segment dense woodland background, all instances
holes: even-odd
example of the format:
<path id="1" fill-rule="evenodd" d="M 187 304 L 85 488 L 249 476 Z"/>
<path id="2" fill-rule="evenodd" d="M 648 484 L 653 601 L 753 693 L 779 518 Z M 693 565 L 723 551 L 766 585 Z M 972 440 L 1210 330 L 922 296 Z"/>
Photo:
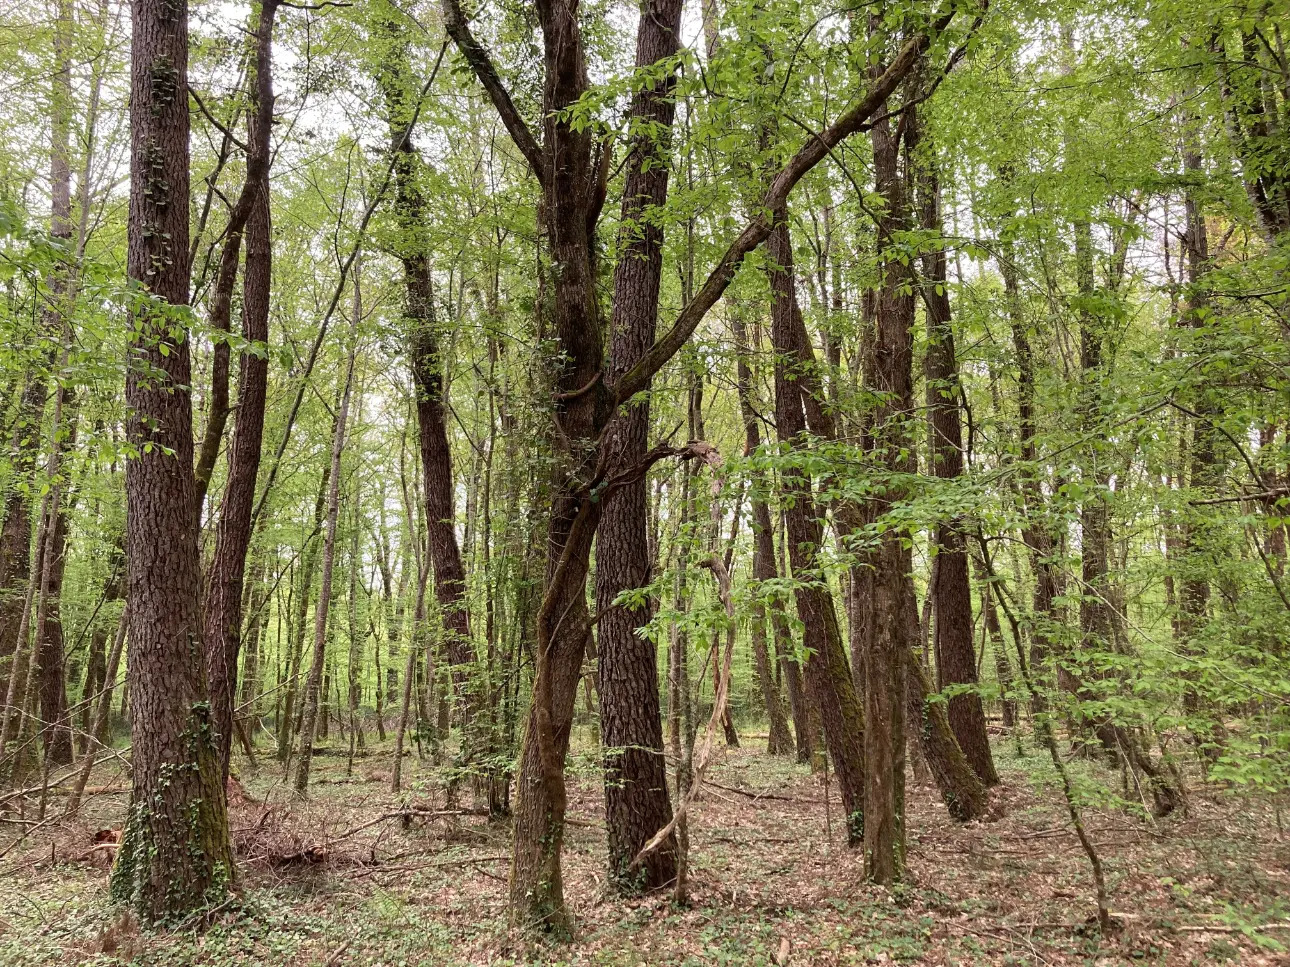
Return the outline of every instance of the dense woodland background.
<path id="1" fill-rule="evenodd" d="M 584 943 L 588 895 L 701 910 L 718 882 L 756 894 L 759 876 L 714 868 L 708 835 L 723 822 L 767 829 L 801 859 L 821 840 L 854 924 L 876 910 L 872 883 L 920 903 L 959 842 L 1042 806 L 1061 843 L 1076 924 L 1041 951 L 994 909 L 1007 949 L 891 948 L 883 956 L 1052 962 L 1102 949 L 1181 964 L 1230 954 L 1156 944 L 1127 871 L 1154 876 L 1166 919 L 1196 910 L 1169 860 L 1219 834 L 1255 879 L 1216 886 L 1226 918 L 1204 920 L 1237 959 L 1274 956 L 1287 936 L 1281 807 L 1290 781 L 1290 295 L 1290 9 L 1283 0 L 963 0 L 818 4 L 804 0 L 490 3 L 53 0 L 0 4 L 0 771 L 0 876 L 65 882 L 103 929 L 63 959 L 148 956 L 115 917 L 192 932 L 254 922 L 265 868 L 323 867 L 385 826 L 476 823 L 510 865 L 492 905 L 439 953 L 362 955 L 484 962 L 538 936 Z M 787 928 L 761 954 L 743 926 L 742 961 L 851 962 L 844 952 L 796 954 Z M 1131 860 L 1106 841 L 1107 822 L 1129 824 L 1159 849 Z M 14 956 L 48 957 L 44 914 L 15 934 Z M 291 948 L 301 964 L 358 955 L 345 946 Z M 110 890 L 84 867 L 110 855 Z M 823 810 L 774 816 L 806 794 Z M 508 939 L 471 949 L 486 922 Z"/>

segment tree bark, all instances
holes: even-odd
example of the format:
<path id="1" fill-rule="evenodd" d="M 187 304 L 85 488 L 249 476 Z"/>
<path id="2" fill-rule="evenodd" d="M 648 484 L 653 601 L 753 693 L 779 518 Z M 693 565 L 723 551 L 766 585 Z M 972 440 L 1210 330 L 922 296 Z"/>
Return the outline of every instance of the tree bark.
<path id="1" fill-rule="evenodd" d="M 635 867 L 630 865 L 643 846 L 672 819 L 664 760 L 656 652 L 653 641 L 638 631 L 652 616 L 649 601 L 635 608 L 613 605 L 620 593 L 648 585 L 650 578 L 646 480 L 642 478 L 623 487 L 602 513 L 596 540 L 596 606 L 599 617 L 597 682 L 605 771 L 604 786 L 610 874 L 620 891 L 630 892 L 660 888 L 676 877 L 675 837 L 670 838 Z M 633 93 L 629 124 L 639 130 L 630 145 L 622 205 L 619 259 L 615 268 L 612 330 L 606 372 L 614 382 L 638 362 L 654 341 L 662 270 L 663 229 L 655 214 L 666 202 L 670 167 L 667 148 L 676 105 L 671 95 L 675 76 L 670 69 L 663 77 Z M 674 56 L 678 49 L 682 0 L 648 0 L 642 8 L 637 36 L 636 67 L 645 69 Z M 649 397 L 639 402 L 629 401 L 607 429 L 604 446 L 616 453 L 618 468 L 629 468 L 643 460 L 648 449 Z"/>
<path id="2" fill-rule="evenodd" d="M 542 215 L 553 271 L 553 332 L 561 352 L 554 377 L 557 459 L 553 461 L 545 594 L 537 615 L 533 699 L 521 758 L 510 896 L 512 919 L 567 936 L 571 925 L 564 905 L 560 866 L 566 802 L 563 777 L 574 698 L 589 632 L 584 591 L 592 539 L 602 511 L 601 489 L 609 485 L 599 439 L 617 407 L 645 389 L 655 374 L 674 357 L 727 288 L 745 257 L 770 235 L 771 222 L 767 211 L 759 211 L 732 243 L 672 325 L 612 387 L 607 385 L 591 242 L 610 170 L 607 151 L 594 164 L 591 126 L 575 125 L 572 108 L 589 88 L 577 5 L 571 0 L 553 0 L 537 5 L 544 53 L 541 143 L 522 118 L 484 48 L 473 37 L 457 0 L 443 0 L 444 27 L 492 101 L 513 142 L 542 185 Z M 768 186 L 761 209 L 781 209 L 793 187 L 842 140 L 858 130 L 879 108 L 930 41 L 922 31 L 905 42 L 889 68 L 877 75 L 869 91 L 820 134 L 808 139 Z M 944 29 L 953 14 L 939 19 L 932 29 Z"/>
<path id="3" fill-rule="evenodd" d="M 417 106 L 407 55 L 403 24 L 391 13 L 382 18 L 381 29 L 388 39 L 389 49 L 378 75 L 387 111 L 391 146 L 395 153 L 395 215 L 402 239 L 397 254 L 403 267 L 403 315 L 407 332 L 409 360 L 415 387 L 423 489 L 423 506 L 428 528 L 429 552 L 456 702 L 463 726 L 468 726 L 472 709 L 469 672 L 474 656 L 467 603 L 465 573 L 457 536 L 453 497 L 453 476 L 444 393 L 443 362 L 436 331 L 430 257 L 425 232 L 427 205 L 419 179 L 421 162 L 411 134 Z M 463 746 L 470 755 L 471 742 L 463 735 Z"/>
<path id="4" fill-rule="evenodd" d="M 187 305 L 189 278 L 189 196 L 187 72 L 188 34 L 186 0 L 138 0 L 132 5 L 131 122 L 131 172 L 127 272 L 148 297 L 136 303 L 125 394 L 129 410 L 128 439 L 137 454 L 126 469 L 128 586 L 130 607 L 128 676 L 132 701 L 132 790 L 130 807 L 110 886 L 113 900 L 130 904 L 146 922 L 184 915 L 222 897 L 234 875 L 225 800 L 202 659 L 197 505 L 194 475 L 189 340 L 170 336 L 179 322 L 170 307 Z"/>
<path id="5" fill-rule="evenodd" d="M 976 774 L 988 787 L 999 782 L 991 753 L 980 694 L 974 648 L 969 564 L 962 518 L 941 521 L 936 528 L 937 572 L 933 593 L 934 644 L 938 691 L 954 685 L 973 689 L 948 699 L 948 719 L 960 746 Z M 959 382 L 944 249 L 939 247 L 922 256 L 923 278 L 920 288 L 927 314 L 928 340 L 925 363 L 931 443 L 930 460 L 935 477 L 954 482 L 963 475 L 962 427 L 959 408 L 962 390 Z M 917 168 L 920 228 L 943 239 L 939 176 L 934 144 L 922 128 L 922 120 L 913 107 L 907 120 L 907 149 Z"/>
<path id="6" fill-rule="evenodd" d="M 272 81 L 272 34 L 279 0 L 260 0 L 255 36 L 256 60 L 252 83 L 254 110 L 248 117 L 248 151 L 246 180 L 237 207 L 246 206 L 246 262 L 243 274 L 242 336 L 250 346 L 239 359 L 239 393 L 233 441 L 229 456 L 229 474 L 218 524 L 215 549 L 207 578 L 205 610 L 206 662 L 222 777 L 228 778 L 242 625 L 242 604 L 247 555 L 252 535 L 252 515 L 262 447 L 268 371 L 267 345 L 272 259 L 269 169 L 274 95 Z M 236 244 L 231 237 L 225 244 L 225 253 Z M 233 271 L 238 257 L 234 246 Z"/>
<path id="7" fill-rule="evenodd" d="M 871 880 L 885 885 L 899 881 L 904 875 L 904 809 L 906 662 L 902 598 L 913 567 L 901 535 L 894 529 L 884 533 L 877 554 L 877 572 L 874 584 L 873 636 L 864 655 L 866 743 L 865 828 L 866 873 Z M 886 204 L 876 229 L 880 279 L 876 300 L 876 329 L 867 387 L 880 401 L 874 409 L 871 430 L 875 462 L 893 476 L 912 472 L 912 330 L 914 307 L 912 272 L 892 251 L 898 235 L 909 228 L 909 213 L 899 161 L 899 132 L 888 118 L 875 123 L 871 130 L 875 169 L 875 188 Z M 901 495 L 901 487 L 894 479 L 874 502 L 875 519 Z"/>

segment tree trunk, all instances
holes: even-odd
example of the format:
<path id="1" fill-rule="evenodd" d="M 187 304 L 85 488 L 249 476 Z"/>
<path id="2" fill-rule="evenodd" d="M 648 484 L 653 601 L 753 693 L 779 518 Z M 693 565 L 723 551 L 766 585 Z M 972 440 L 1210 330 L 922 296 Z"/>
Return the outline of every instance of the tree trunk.
<path id="1" fill-rule="evenodd" d="M 419 180 L 421 162 L 412 139 L 412 128 L 418 107 L 408 64 L 404 25 L 391 15 L 384 18 L 381 25 L 390 46 L 378 75 L 388 114 L 391 146 L 397 155 L 395 163 L 395 213 L 403 238 L 398 253 L 403 269 L 403 315 L 407 332 L 409 361 L 415 386 L 424 502 L 430 557 L 454 692 L 463 727 L 469 725 L 472 703 L 468 673 L 473 659 L 464 567 L 457 538 L 453 496 L 453 479 L 444 394 L 443 359 L 439 348 L 434 311 L 430 256 L 425 233 L 427 205 Z M 469 756 L 471 744 L 463 732 L 463 747 Z"/>
<path id="2" fill-rule="evenodd" d="M 128 275 L 156 300 L 137 307 L 126 384 L 128 439 L 137 454 L 126 468 L 129 639 L 128 675 L 132 700 L 132 790 L 130 808 L 111 880 L 111 898 L 131 905 L 142 919 L 151 921 L 182 916 L 222 897 L 234 875 L 225 800 L 202 659 L 197 505 L 194 476 L 189 339 L 169 335 L 179 323 L 164 307 L 187 305 L 189 277 L 189 197 L 187 65 L 188 18 L 187 0 L 138 0 L 132 5 L 131 150 Z"/>
<path id="3" fill-rule="evenodd" d="M 878 569 L 875 579 L 873 636 L 865 652 L 866 802 L 865 847 L 867 876 L 877 883 L 892 884 L 904 876 L 904 814 L 906 647 L 901 598 L 912 569 L 909 551 L 896 529 L 884 533 L 877 554 Z M 877 226 L 880 280 L 876 304 L 876 330 L 867 388 L 881 399 L 875 408 L 871 429 L 875 462 L 892 474 L 912 473 L 912 330 L 914 307 L 912 271 L 890 253 L 899 234 L 909 228 L 909 214 L 899 162 L 899 132 L 888 118 L 875 123 L 871 131 L 877 192 L 886 204 Z M 873 504 L 878 517 L 901 495 L 899 489 L 891 484 Z"/>
<path id="4" fill-rule="evenodd" d="M 294 613 L 289 625 L 289 651 L 287 663 L 287 678 L 283 699 L 283 713 L 278 724 L 277 757 L 284 764 L 288 763 L 299 713 L 297 706 L 299 694 L 299 684 L 310 595 L 319 557 L 319 537 L 325 517 L 331 477 L 330 461 L 323 469 L 314 507 L 313 528 L 307 536 L 299 570 L 300 578 Z M 336 434 L 336 425 L 333 420 L 332 435 Z"/>
<path id="5" fill-rule="evenodd" d="M 816 514 L 810 477 L 798 468 L 788 467 L 783 470 L 780 482 L 786 496 L 785 513 L 792 574 L 797 583 L 795 597 L 809 654 L 805 667 L 806 684 L 813 704 L 819 711 L 826 741 L 838 780 L 847 827 L 848 843 L 857 847 L 865 837 L 865 719 L 850 670 L 826 576 L 818 571 L 816 552 L 823 544 L 823 532 Z M 782 444 L 796 445 L 806 430 L 803 383 L 792 374 L 804 349 L 799 343 L 805 331 L 796 300 L 792 249 L 785 209 L 775 212 L 775 223 L 768 244 L 772 298 L 772 341 L 775 351 L 776 430 Z"/>
<path id="6" fill-rule="evenodd" d="M 959 744 L 975 772 L 987 786 L 999 783 L 986 731 L 984 712 L 979 692 L 976 658 L 973 646 L 973 627 L 968 558 L 962 518 L 941 521 L 936 528 L 937 572 L 933 594 L 934 641 L 938 691 L 957 685 L 974 689 L 948 698 L 948 719 Z M 936 478 L 953 481 L 963 475 L 962 429 L 959 409 L 961 396 L 948 290 L 945 251 L 939 247 L 922 257 L 924 277 L 920 289 L 927 312 L 928 340 L 925 362 L 931 443 L 930 461 Z M 927 136 L 913 107 L 907 125 L 907 151 L 917 158 L 920 228 L 943 238 L 939 178 L 934 143 Z"/>
<path id="7" fill-rule="evenodd" d="M 788 755 L 793 751 L 793 744 L 767 644 L 767 609 L 759 593 L 754 600 L 751 622 L 751 635 L 756 674 L 769 725 L 768 754 Z M 778 578 L 775 560 L 773 526 L 766 497 L 767 483 L 763 480 L 754 480 L 752 484 L 752 524 L 754 545 L 752 575 L 754 581 L 762 582 Z M 737 357 L 737 388 L 745 435 L 745 456 L 755 455 L 761 445 L 758 416 L 752 401 L 752 372 L 749 360 L 750 348 L 746 325 L 737 312 L 733 320 Z M 809 729 L 803 735 L 809 739 Z"/>
<path id="8" fill-rule="evenodd" d="M 675 837 L 671 837 L 635 867 L 630 865 L 643 846 L 672 819 L 664 760 L 656 650 L 653 640 L 637 632 L 653 613 L 648 600 L 634 606 L 614 606 L 615 599 L 624 592 L 645 587 L 650 581 L 646 480 L 642 478 L 623 487 L 602 513 L 596 540 L 596 606 L 598 613 L 598 690 L 604 761 L 604 787 L 610 875 L 623 892 L 657 889 L 676 877 Z M 615 268 L 612 331 L 606 371 L 614 382 L 637 364 L 654 342 L 662 267 L 663 228 L 654 213 L 666 203 L 670 167 L 666 152 L 676 105 L 671 95 L 675 74 L 671 71 L 633 94 L 629 123 L 641 129 L 630 144 L 622 206 L 619 260 Z M 650 0 L 642 9 L 637 36 L 636 67 L 645 69 L 677 54 L 682 0 Z M 648 396 L 639 403 L 630 402 L 611 423 L 604 441 L 624 470 L 642 461 L 648 449 L 650 414 Z"/>
<path id="9" fill-rule="evenodd" d="M 1045 501 L 1037 462 L 1034 358 L 1028 325 L 1024 315 L 1013 250 L 1009 244 L 1000 263 L 1016 365 L 1019 457 L 1022 465 L 1019 476 L 1022 502 L 1025 513 L 1021 536 L 1027 548 L 1034 579 L 1032 610 L 1027 630 L 1030 639 L 1029 672 L 1036 684 L 1042 685 L 1053 648 L 1051 642 L 1058 589 L 1053 537 L 1042 517 Z M 1043 702 L 1041 688 L 1031 693 L 1031 702 L 1040 708 Z"/>
<path id="10" fill-rule="evenodd" d="M 325 725 L 326 710 L 322 707 L 321 695 L 325 695 L 324 672 L 328 621 L 333 581 L 340 496 L 340 472 L 353 385 L 361 307 L 359 292 L 359 274 L 356 269 L 353 276 L 354 298 L 345 382 L 334 430 L 330 464 L 325 537 L 323 548 L 319 596 L 315 611 L 313 659 L 306 689 L 304 714 L 302 718 L 299 758 L 294 783 L 295 796 L 303 797 L 307 792 L 314 742 L 321 713 Z"/>
<path id="11" fill-rule="evenodd" d="M 217 528 L 216 545 L 207 580 L 205 624 L 207 672 L 222 775 L 228 779 L 242 626 L 242 603 L 247 554 L 252 536 L 252 514 L 261 454 L 267 390 L 268 358 L 262 346 L 267 343 L 272 259 L 269 169 L 274 93 L 272 83 L 272 33 L 279 0 L 260 0 L 256 35 L 256 63 L 252 85 L 255 110 L 248 117 L 248 150 L 246 179 L 238 205 L 246 205 L 246 259 L 243 282 L 242 336 L 253 347 L 241 354 L 239 362 L 239 393 L 233 441 L 229 453 L 229 474 Z M 235 244 L 231 238 L 225 242 L 225 251 Z"/>

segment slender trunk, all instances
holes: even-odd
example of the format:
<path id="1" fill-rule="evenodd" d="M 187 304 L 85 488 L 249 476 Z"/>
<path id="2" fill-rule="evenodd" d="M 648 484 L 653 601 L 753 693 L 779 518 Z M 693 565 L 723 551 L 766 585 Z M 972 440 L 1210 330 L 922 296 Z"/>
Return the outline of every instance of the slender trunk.
<path id="1" fill-rule="evenodd" d="M 252 514 L 261 455 L 268 375 L 267 343 L 272 259 L 271 220 L 269 190 L 270 141 L 274 96 L 272 82 L 272 35 L 278 0 L 259 0 L 259 15 L 255 33 L 256 61 L 252 84 L 255 109 L 248 117 L 247 177 L 238 206 L 245 206 L 246 258 L 243 281 L 242 336 L 250 346 L 239 359 L 239 394 L 233 441 L 229 456 L 229 474 L 217 527 L 215 551 L 207 577 L 205 609 L 205 656 L 222 776 L 228 778 L 242 625 L 242 603 L 247 554 L 252 537 Z M 236 243 L 231 236 L 225 243 L 224 257 L 232 246 L 232 272 L 236 274 Z"/>
<path id="2" fill-rule="evenodd" d="M 277 736 L 277 759 L 284 764 L 288 764 L 299 715 L 297 707 L 301 669 L 310 595 L 319 557 L 319 536 L 322 530 L 332 476 L 330 461 L 323 469 L 315 502 L 312 531 L 306 536 L 306 543 L 299 568 L 299 585 L 295 602 L 295 609 L 288 630 L 287 675 Z M 332 431 L 333 439 L 337 431 L 334 421 Z"/>
<path id="3" fill-rule="evenodd" d="M 795 596 L 808 654 L 804 673 L 811 700 L 821 717 L 825 738 L 838 779 L 850 845 L 858 846 L 865 837 L 865 719 L 855 688 L 826 576 L 819 572 L 816 555 L 823 544 L 823 532 L 815 511 L 815 501 L 809 475 L 791 466 L 782 472 L 789 556 L 796 585 Z M 799 344 L 805 332 L 796 300 L 792 252 L 786 210 L 775 212 L 775 224 L 768 243 L 773 311 L 772 341 L 775 351 L 776 431 L 782 443 L 800 447 L 799 438 L 807 431 L 802 382 L 794 377 L 795 363 L 808 348 Z"/>
<path id="4" fill-rule="evenodd" d="M 1029 697 L 1040 708 L 1043 703 L 1043 685 L 1050 656 L 1053 650 L 1051 639 L 1058 590 L 1053 538 L 1042 517 L 1045 503 L 1039 468 L 1037 464 L 1034 359 L 1029 330 L 1023 311 L 1014 250 L 1008 245 L 1000 262 L 1005 291 L 1005 302 L 1010 325 L 1016 364 L 1020 485 L 1025 518 L 1021 535 L 1027 548 L 1034 579 L 1031 617 L 1027 629 L 1030 639 L 1030 674 L 1039 687 Z"/>
<path id="5" fill-rule="evenodd" d="M 999 783 L 986 731 L 984 711 L 979 692 L 976 659 L 973 646 L 973 626 L 968 555 L 961 517 L 939 522 L 936 535 L 937 559 L 933 596 L 934 638 L 938 691 L 951 686 L 966 686 L 974 690 L 953 695 L 948 701 L 948 719 L 960 746 L 976 773 L 987 786 Z M 925 364 L 931 443 L 930 460 L 935 477 L 953 482 L 963 475 L 963 462 L 959 382 L 944 249 L 938 248 L 922 257 L 923 277 L 920 289 L 926 309 L 928 336 Z M 923 129 L 922 117 L 911 107 L 907 125 L 907 150 L 917 167 L 920 228 L 943 237 L 939 175 L 934 144 Z"/>
<path id="6" fill-rule="evenodd" d="M 355 271 L 353 280 L 354 296 L 349 347 L 344 386 L 335 426 L 330 461 L 330 479 L 319 595 L 315 611 L 313 660 L 306 689 L 304 714 L 302 719 L 300 749 L 294 784 L 295 795 L 302 798 L 307 792 L 315 736 L 318 729 L 326 652 L 329 612 L 333 580 L 340 498 L 340 474 L 353 385 L 361 307 L 359 292 L 359 273 Z M 321 713 L 325 719 L 326 713 L 324 708 Z"/>
<path id="7" fill-rule="evenodd" d="M 793 743 L 778 686 L 773 671 L 767 640 L 767 608 L 758 594 L 754 601 L 751 619 L 751 635 L 756 675 L 769 725 L 768 754 L 788 755 L 793 751 Z M 759 419 L 752 401 L 752 373 L 749 361 L 750 350 L 746 324 L 736 312 L 733 323 L 737 355 L 737 388 L 745 435 L 745 456 L 754 456 L 761 446 Z M 752 572 L 753 581 L 774 580 L 777 576 L 773 543 L 773 526 L 766 498 L 766 482 L 754 479 L 752 486 L 752 523 L 754 544 Z"/>
<path id="8" fill-rule="evenodd" d="M 399 792 L 401 785 L 403 752 L 405 735 L 412 708 L 417 660 L 420 650 L 418 645 L 424 629 L 426 591 L 429 574 L 429 562 L 420 561 L 412 632 L 406 646 L 407 653 L 403 679 L 402 701 L 395 736 L 395 752 L 391 783 L 392 791 Z"/>
<path id="9" fill-rule="evenodd" d="M 72 816 L 76 814 L 92 771 L 97 750 L 96 743 L 103 743 L 99 736 L 106 734 L 111 707 L 112 693 L 111 683 L 116 679 L 129 622 L 128 605 L 123 610 L 113 640 L 111 650 L 105 661 L 105 684 L 100 693 L 95 708 L 93 731 L 94 741 L 87 742 L 82 755 L 81 767 L 68 800 L 65 815 Z"/>

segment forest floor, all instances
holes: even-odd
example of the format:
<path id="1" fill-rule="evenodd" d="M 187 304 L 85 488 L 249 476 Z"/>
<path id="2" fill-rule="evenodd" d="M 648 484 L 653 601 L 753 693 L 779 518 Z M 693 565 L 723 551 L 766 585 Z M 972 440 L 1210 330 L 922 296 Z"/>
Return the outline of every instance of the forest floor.
<path id="1" fill-rule="evenodd" d="M 571 825 L 565 838 L 565 891 L 579 931 L 572 945 L 546 945 L 507 931 L 505 903 L 510 828 L 479 815 L 446 811 L 442 769 L 410 757 L 411 788 L 400 797 L 389 793 L 390 751 L 357 758 L 349 776 L 343 750 L 315 757 L 310 802 L 291 805 L 275 764 L 241 772 L 247 796 L 237 796 L 230 809 L 241 879 L 239 896 L 214 912 L 203 930 L 142 931 L 106 901 L 110 844 L 95 846 L 96 832 L 118 828 L 127 796 L 121 778 L 95 774 L 98 792 L 75 822 L 34 826 L 16 812 L 0 813 L 0 964 L 10 967 L 53 964 L 360 965 L 572 964 L 601 965 L 1065 964 L 1290 964 L 1290 843 L 1271 800 L 1192 784 L 1190 816 L 1153 822 L 1120 801 L 1086 809 L 1085 819 L 1106 865 L 1113 910 L 1123 929 L 1104 939 L 1089 922 L 1095 907 L 1087 862 L 1070 830 L 1051 768 L 1030 746 L 1021 755 L 1011 740 L 996 743 L 1003 784 L 993 793 L 991 821 L 958 826 L 949 821 L 931 786 L 911 782 L 908 792 L 909 885 L 894 893 L 863 883 L 861 856 L 844 848 L 836 790 L 826 805 L 826 784 L 806 768 L 761 754 L 762 739 L 745 736 L 745 749 L 722 751 L 691 817 L 691 903 L 682 910 L 662 895 L 623 901 L 606 890 L 599 772 L 590 741 L 569 765 Z M 1072 766 L 1085 795 L 1118 777 L 1078 760 Z"/>

